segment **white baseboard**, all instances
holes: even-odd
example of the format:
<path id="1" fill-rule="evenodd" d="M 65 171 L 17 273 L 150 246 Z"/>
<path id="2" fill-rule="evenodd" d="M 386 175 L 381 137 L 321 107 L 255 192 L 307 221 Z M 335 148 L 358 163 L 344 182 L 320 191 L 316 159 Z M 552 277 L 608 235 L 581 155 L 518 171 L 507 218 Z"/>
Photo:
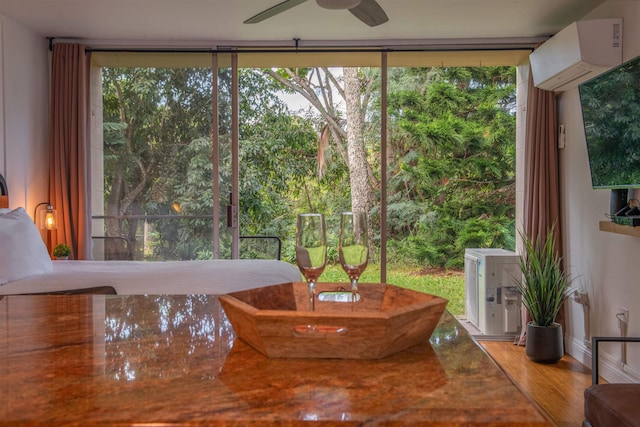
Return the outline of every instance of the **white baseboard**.
<path id="1" fill-rule="evenodd" d="M 565 352 L 567 353 L 587 367 L 591 368 L 592 362 L 591 356 L 592 354 L 591 349 L 587 347 L 584 341 L 578 339 L 573 337 L 565 337 Z"/>
<path id="2" fill-rule="evenodd" d="M 599 352 L 599 376 L 611 383 L 635 383 L 640 382 L 640 372 L 638 372 L 627 365 L 624 365 L 613 356 L 605 352 L 600 347 Z M 565 352 L 591 369 L 592 363 L 592 350 L 586 346 L 584 342 L 576 338 L 565 338 Z"/>

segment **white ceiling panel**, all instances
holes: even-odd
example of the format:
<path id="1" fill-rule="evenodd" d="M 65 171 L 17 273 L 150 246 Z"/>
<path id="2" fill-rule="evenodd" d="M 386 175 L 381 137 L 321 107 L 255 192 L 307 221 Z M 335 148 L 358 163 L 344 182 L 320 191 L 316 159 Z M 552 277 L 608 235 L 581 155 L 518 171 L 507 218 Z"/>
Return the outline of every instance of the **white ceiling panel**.
<path id="1" fill-rule="evenodd" d="M 309 0 L 262 22 L 254 24 L 243 24 L 245 20 L 283 0 L 0 0 L 0 13 L 47 37 L 98 40 L 115 40 L 134 42 L 164 41 L 178 43 L 224 43 L 267 44 L 290 42 L 299 38 L 301 46 L 310 41 L 331 41 L 457 39 L 535 37 L 551 35 L 570 23 L 581 18 L 605 0 L 377 0 L 389 16 L 389 21 L 376 27 L 368 27 L 346 10 L 329 10 L 320 8 L 314 0 Z"/>

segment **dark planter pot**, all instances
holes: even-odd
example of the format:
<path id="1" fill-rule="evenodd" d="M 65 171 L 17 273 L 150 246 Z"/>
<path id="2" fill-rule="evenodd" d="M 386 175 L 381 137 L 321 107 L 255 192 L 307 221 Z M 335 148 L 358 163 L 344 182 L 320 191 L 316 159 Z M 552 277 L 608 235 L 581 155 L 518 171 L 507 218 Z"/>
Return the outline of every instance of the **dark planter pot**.
<path id="1" fill-rule="evenodd" d="M 554 322 L 551 326 L 545 327 L 537 326 L 530 322 L 527 325 L 525 347 L 525 353 L 534 362 L 551 364 L 556 363 L 561 359 L 564 354 L 563 337 L 562 328 L 560 324 Z"/>

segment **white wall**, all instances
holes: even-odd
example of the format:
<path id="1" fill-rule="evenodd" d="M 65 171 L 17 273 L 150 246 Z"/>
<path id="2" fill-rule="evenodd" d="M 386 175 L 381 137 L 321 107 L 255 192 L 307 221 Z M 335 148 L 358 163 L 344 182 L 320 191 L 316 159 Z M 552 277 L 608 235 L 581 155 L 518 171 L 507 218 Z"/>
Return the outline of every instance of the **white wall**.
<path id="1" fill-rule="evenodd" d="M 640 336 L 640 279 L 638 273 L 640 262 L 640 238 L 632 237 L 599 231 L 599 222 L 608 220 L 605 215 L 609 212 L 610 191 L 592 189 L 578 92 L 577 88 L 561 94 L 559 98 L 559 123 L 566 125 L 566 148 L 560 151 L 562 213 L 567 264 L 578 278 L 575 285 L 588 293 L 591 306 L 590 323 L 591 335 L 619 336 L 617 314 L 620 306 L 628 308 L 630 320 L 628 335 Z M 583 19 L 623 17 L 623 61 L 628 60 L 640 55 L 640 1 L 607 1 Z M 608 344 L 600 348 L 601 375 L 610 380 L 640 380 L 640 365 L 640 345 L 628 344 L 628 367 L 620 364 L 621 344 Z M 568 326 L 567 352 L 587 364 L 591 364 L 591 352 L 585 343 L 584 311 L 581 305 L 571 300 L 567 306 Z"/>
<path id="2" fill-rule="evenodd" d="M 517 74 L 516 99 L 517 99 L 516 112 L 516 205 L 516 230 L 522 230 L 524 225 L 524 211 L 525 175 L 524 171 L 525 167 L 525 151 L 526 125 L 528 85 L 530 70 L 529 60 L 518 65 L 516 70 Z M 520 246 L 518 246 L 518 253 L 522 253 Z M 520 239 L 517 239 L 517 245 L 521 244 Z"/>
<path id="3" fill-rule="evenodd" d="M 48 85 L 48 44 L 47 40 L 9 18 L 0 16 L 0 171 L 6 178 L 11 208 L 24 207 L 31 216 L 37 203 L 47 201 L 48 195 L 48 112 L 49 108 Z"/>

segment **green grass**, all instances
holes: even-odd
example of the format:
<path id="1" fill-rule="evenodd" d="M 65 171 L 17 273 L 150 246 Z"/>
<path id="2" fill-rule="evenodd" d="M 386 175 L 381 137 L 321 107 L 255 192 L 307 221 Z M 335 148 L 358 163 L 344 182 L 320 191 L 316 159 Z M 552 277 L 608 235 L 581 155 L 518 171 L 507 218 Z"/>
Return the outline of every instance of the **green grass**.
<path id="1" fill-rule="evenodd" d="M 454 315 L 463 315 L 465 310 L 464 305 L 465 293 L 464 276 L 461 272 L 453 271 L 440 272 L 431 274 L 420 271 L 414 268 L 389 266 L 387 270 L 387 283 L 398 286 L 435 295 L 445 298 L 449 301 L 447 305 L 447 310 Z M 348 279 L 340 265 L 327 265 L 318 282 L 343 282 L 348 283 Z M 366 283 L 380 283 L 379 266 L 369 264 L 359 282 Z"/>

